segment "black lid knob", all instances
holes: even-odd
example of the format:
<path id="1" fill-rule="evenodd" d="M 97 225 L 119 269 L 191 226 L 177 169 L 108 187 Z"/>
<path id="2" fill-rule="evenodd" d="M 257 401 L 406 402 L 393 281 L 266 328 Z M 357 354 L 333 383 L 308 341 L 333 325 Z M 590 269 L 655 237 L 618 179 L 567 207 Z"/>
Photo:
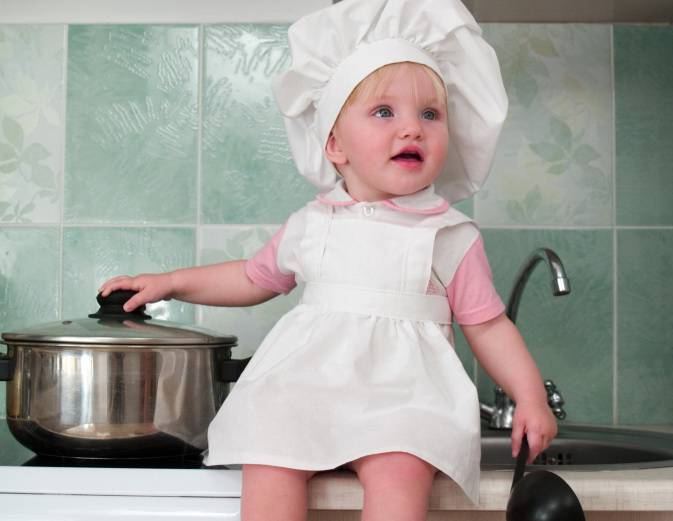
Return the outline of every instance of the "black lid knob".
<path id="1" fill-rule="evenodd" d="M 142 320 L 151 319 L 152 317 L 145 313 L 145 305 L 140 306 L 131 312 L 127 312 L 123 309 L 123 305 L 134 296 L 138 292 L 131 290 L 118 290 L 110 293 L 107 297 L 103 297 L 100 293 L 97 294 L 96 299 L 100 307 L 96 313 L 87 315 L 91 318 L 118 320 Z"/>

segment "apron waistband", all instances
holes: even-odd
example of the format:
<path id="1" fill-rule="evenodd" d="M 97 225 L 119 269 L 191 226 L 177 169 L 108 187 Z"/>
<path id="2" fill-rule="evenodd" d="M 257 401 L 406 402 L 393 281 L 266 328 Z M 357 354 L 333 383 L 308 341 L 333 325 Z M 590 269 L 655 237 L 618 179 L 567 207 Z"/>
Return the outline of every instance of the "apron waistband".
<path id="1" fill-rule="evenodd" d="M 365 288 L 326 283 L 310 282 L 305 285 L 300 303 L 325 309 L 346 312 L 379 316 L 416 321 L 431 321 L 440 324 L 451 324 L 451 310 L 446 296 L 431 295 L 386 291 L 373 288 Z"/>

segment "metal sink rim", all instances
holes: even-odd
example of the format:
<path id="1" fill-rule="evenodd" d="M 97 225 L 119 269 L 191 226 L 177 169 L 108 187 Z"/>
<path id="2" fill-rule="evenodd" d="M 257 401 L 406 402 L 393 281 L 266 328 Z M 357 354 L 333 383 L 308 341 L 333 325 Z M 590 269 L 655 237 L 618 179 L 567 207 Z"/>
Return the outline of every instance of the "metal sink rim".
<path id="1" fill-rule="evenodd" d="M 571 425 L 561 424 L 556 439 L 571 442 L 598 442 L 606 446 L 619 447 L 625 444 L 632 448 L 650 451 L 660 451 L 667 454 L 665 459 L 649 461 L 622 463 L 578 464 L 532 464 L 526 466 L 527 470 L 608 471 L 635 469 L 647 469 L 673 467 L 673 433 L 626 427 L 577 425 Z M 490 429 L 482 425 L 482 441 L 497 438 L 511 438 L 511 430 L 500 430 Z M 515 460 L 513 457 L 510 464 L 481 462 L 481 470 L 514 470 Z"/>

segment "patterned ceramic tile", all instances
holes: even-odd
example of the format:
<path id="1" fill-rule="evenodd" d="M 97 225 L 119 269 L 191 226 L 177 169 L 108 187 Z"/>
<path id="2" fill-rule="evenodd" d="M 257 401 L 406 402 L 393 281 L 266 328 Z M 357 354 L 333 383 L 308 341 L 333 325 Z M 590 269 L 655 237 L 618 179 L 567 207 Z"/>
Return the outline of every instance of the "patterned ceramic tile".
<path id="1" fill-rule="evenodd" d="M 232 334 L 238 337 L 238 346 L 233 353 L 234 358 L 244 358 L 252 355 L 268 332 L 283 314 L 296 305 L 303 291 L 298 286 L 289 295 L 279 295 L 271 300 L 256 306 L 235 308 L 202 307 L 202 322 L 204 326 L 226 334 Z M 244 226 L 240 227 L 209 227 L 201 231 L 201 264 L 210 264 L 232 260 L 251 258 L 271 237 L 278 227 L 265 227 Z"/>
<path id="2" fill-rule="evenodd" d="M 297 173 L 292 159 L 281 116 L 274 101 L 270 86 L 271 79 L 289 66 L 290 57 L 286 39 L 287 25 L 252 25 L 237 24 L 205 27 L 205 75 L 203 119 L 203 153 L 202 212 L 203 223 L 282 223 L 289 214 L 314 196 L 315 190 Z"/>
<path id="3" fill-rule="evenodd" d="M 619 423 L 627 424 L 673 424 L 673 404 L 670 399 L 673 368 L 673 330 L 671 326 L 673 282 L 670 275 L 673 271 L 673 230 L 619 230 L 618 235 L 618 382 Z"/>
<path id="4" fill-rule="evenodd" d="M 69 34 L 67 126 L 65 191 L 65 219 L 70 222 L 151 223 L 194 223 L 196 219 L 198 36 L 198 28 L 175 26 L 84 26 L 70 26 Z"/>
<path id="5" fill-rule="evenodd" d="M 497 289 L 506 304 L 520 265 L 535 248 L 543 246 L 552 248 L 563 262 L 570 280 L 571 292 L 568 296 L 552 297 L 549 270 L 545 264 L 538 265 L 529 280 L 520 305 L 517 324 L 544 378 L 553 380 L 565 398 L 568 421 L 607 424 L 612 423 L 612 345 L 613 341 L 612 272 L 612 240 L 610 231 L 508 230 L 484 230 L 486 248 L 492 268 Z M 489 403 L 493 400 L 493 383 L 480 368 L 478 380 L 481 399 Z"/>
<path id="6" fill-rule="evenodd" d="M 617 198 L 617 222 L 622 225 L 673 225 L 673 169 L 673 87 L 673 27 L 631 26 L 616 26 L 614 30 L 615 74 L 616 152 Z"/>
<path id="7" fill-rule="evenodd" d="M 0 227 L 0 332 L 58 319 L 59 307 L 58 303 L 59 265 L 59 229 L 50 227 Z"/>
<path id="8" fill-rule="evenodd" d="M 151 228 L 117 228 L 73 227 L 64 229 L 63 276 L 63 318 L 81 318 L 98 309 L 95 299 L 99 285 L 114 275 L 164 272 L 179 268 L 188 267 L 195 265 L 195 233 L 193 229 Z M 155 318 L 194 324 L 195 317 L 193 305 L 177 301 L 163 301 L 148 305 L 148 312 Z"/>
<path id="9" fill-rule="evenodd" d="M 612 142 L 613 128 L 610 41 L 610 26 L 577 24 L 485 24 L 484 36 L 496 49 L 510 102 L 508 115 L 490 176 L 484 188 L 476 197 L 475 214 L 481 224 L 519 224 L 610 225 L 612 220 Z"/>
<path id="10" fill-rule="evenodd" d="M 59 307 L 58 297 L 59 271 L 59 228 L 0 227 L 0 333 L 14 330 L 58 319 Z M 5 418 L 5 384 L 0 381 L 0 418 Z M 6 346 L 0 343 L 0 353 L 6 353 Z"/>
<path id="11" fill-rule="evenodd" d="M 0 222 L 13 222 L 54 223 L 60 219 L 59 187 L 62 177 L 64 117 L 64 49 L 65 27 L 61 25 L 0 25 Z"/>

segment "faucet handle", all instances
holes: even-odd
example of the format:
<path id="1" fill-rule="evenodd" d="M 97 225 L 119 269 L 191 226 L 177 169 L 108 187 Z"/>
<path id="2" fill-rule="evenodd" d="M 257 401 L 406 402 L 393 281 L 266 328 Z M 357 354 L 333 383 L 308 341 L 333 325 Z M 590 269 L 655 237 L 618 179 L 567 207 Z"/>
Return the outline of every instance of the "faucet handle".
<path id="1" fill-rule="evenodd" d="M 497 429 L 511 429 L 515 404 L 512 400 L 498 384 L 494 388 L 495 399 L 489 422 L 489 427 Z"/>
<path id="2" fill-rule="evenodd" d="M 495 406 L 498 407 L 503 408 L 510 405 L 514 403 L 511 399 L 506 393 L 503 388 L 498 385 L 494 386 L 494 396 Z"/>
<path id="3" fill-rule="evenodd" d="M 566 413 L 562 407 L 565 402 L 560 392 L 552 380 L 547 380 L 543 383 L 547 392 L 547 396 L 548 404 L 551 408 L 555 416 L 560 419 L 565 419 Z"/>

